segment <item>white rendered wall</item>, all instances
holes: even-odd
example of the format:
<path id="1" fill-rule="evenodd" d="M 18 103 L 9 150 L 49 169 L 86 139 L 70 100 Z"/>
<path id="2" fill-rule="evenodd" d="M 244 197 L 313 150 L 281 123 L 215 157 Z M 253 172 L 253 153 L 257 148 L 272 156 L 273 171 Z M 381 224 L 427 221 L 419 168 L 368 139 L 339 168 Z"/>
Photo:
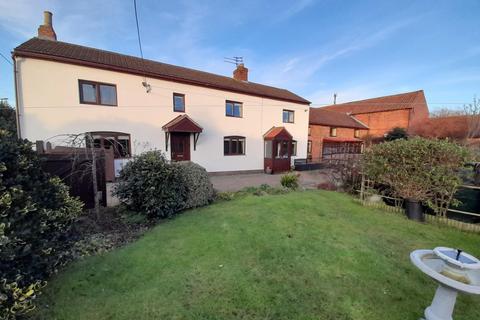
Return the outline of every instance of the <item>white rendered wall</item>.
<path id="1" fill-rule="evenodd" d="M 209 172 L 263 169 L 263 134 L 273 126 L 285 126 L 297 142 L 297 157 L 306 158 L 308 128 L 308 106 L 304 105 L 189 85 L 149 78 L 148 82 L 153 89 L 147 94 L 142 84 L 142 77 L 123 73 L 29 58 L 17 58 L 18 82 L 18 102 L 22 137 L 31 140 L 46 140 L 57 135 L 98 131 L 117 131 L 131 134 L 133 154 L 137 154 L 147 150 L 156 149 L 165 151 L 165 136 L 162 126 L 182 113 L 173 112 L 172 99 L 173 92 L 185 94 L 186 113 L 204 129 L 198 140 L 196 151 L 193 150 L 193 137 L 191 144 L 191 160 L 204 166 Z M 79 104 L 79 79 L 117 84 L 118 107 Z M 246 137 L 246 154 L 237 156 L 223 156 L 223 136 L 237 135 Z M 225 117 L 225 99 L 243 102 L 243 118 Z M 295 110 L 295 123 L 291 124 L 282 122 L 282 109 Z M 170 148 L 166 155 L 170 157 Z"/>

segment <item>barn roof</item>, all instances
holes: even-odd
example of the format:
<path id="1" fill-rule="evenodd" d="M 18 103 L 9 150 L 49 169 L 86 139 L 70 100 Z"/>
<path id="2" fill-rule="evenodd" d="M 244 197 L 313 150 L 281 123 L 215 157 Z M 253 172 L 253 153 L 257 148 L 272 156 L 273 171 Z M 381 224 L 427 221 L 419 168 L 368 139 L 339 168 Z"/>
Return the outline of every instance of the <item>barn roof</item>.
<path id="1" fill-rule="evenodd" d="M 323 108 L 310 108 L 309 119 L 309 124 L 314 125 L 320 125 L 337 127 L 341 127 L 359 129 L 363 129 L 367 130 L 369 127 L 362 123 L 353 117 L 345 113 L 327 110 Z"/>
<path id="2" fill-rule="evenodd" d="M 423 90 L 419 90 L 417 91 L 404 93 L 367 99 L 350 102 L 322 107 L 322 109 L 352 114 L 358 114 L 389 111 L 407 109 L 413 109 L 416 104 L 425 104 L 426 102 Z"/>

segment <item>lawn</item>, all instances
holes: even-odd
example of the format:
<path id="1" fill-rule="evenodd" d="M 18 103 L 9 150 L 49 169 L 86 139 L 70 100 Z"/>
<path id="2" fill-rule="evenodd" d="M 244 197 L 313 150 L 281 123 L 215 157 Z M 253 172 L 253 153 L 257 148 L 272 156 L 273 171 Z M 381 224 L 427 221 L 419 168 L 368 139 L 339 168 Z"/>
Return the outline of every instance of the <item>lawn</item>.
<path id="1" fill-rule="evenodd" d="M 121 249 L 99 256 L 90 257 L 73 264 L 50 282 L 42 298 L 37 317 L 44 319 L 331 319 L 418 319 L 433 297 L 436 285 L 409 262 L 409 253 L 415 248 L 432 248 L 439 245 L 458 247 L 480 257 L 480 236 L 440 227 L 411 222 L 398 215 L 360 206 L 347 195 L 323 191 L 308 191 L 271 196 L 250 196 L 189 211 L 156 227 L 139 240 Z M 455 320 L 480 318 L 479 297 L 460 295 L 455 314 Z"/>

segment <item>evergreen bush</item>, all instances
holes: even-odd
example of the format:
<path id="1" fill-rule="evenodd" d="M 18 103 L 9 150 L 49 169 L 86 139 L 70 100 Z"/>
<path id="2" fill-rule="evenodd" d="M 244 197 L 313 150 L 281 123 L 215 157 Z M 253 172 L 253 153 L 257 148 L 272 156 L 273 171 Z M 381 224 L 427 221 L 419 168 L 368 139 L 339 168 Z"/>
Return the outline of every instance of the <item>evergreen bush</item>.
<path id="1" fill-rule="evenodd" d="M 82 203 L 69 195 L 67 187 L 57 177 L 51 177 L 41 169 L 41 164 L 36 154 L 32 149 L 32 144 L 26 140 L 18 140 L 12 131 L 0 129 L 0 305 L 0 319 L 12 319 L 25 314 L 34 308 L 34 300 L 39 291 L 43 287 L 48 276 L 56 271 L 59 266 L 67 260 L 66 254 L 70 245 L 68 238 L 74 219 L 81 213 Z"/>
<path id="2" fill-rule="evenodd" d="M 370 149 L 366 151 L 363 157 L 363 171 L 368 177 L 376 182 L 389 186 L 396 197 L 423 202 L 433 209 L 438 214 L 444 214 L 448 206 L 456 203 L 453 196 L 462 182 L 458 173 L 469 159 L 469 151 L 465 148 L 447 140 L 433 140 L 415 137 L 408 140 L 400 139 L 375 145 Z"/>
<path id="3" fill-rule="evenodd" d="M 182 177 L 181 181 L 185 184 L 186 191 L 183 209 L 193 208 L 207 205 L 215 199 L 215 192 L 206 170 L 201 166 L 191 161 L 175 162 L 174 165 L 178 167 Z"/>
<path id="4" fill-rule="evenodd" d="M 119 180 L 114 192 L 123 203 L 130 209 L 144 214 L 151 218 L 166 218 L 171 217 L 179 211 L 185 208 L 188 190 L 186 186 L 184 175 L 180 166 L 175 165 L 171 165 L 160 151 L 149 151 L 135 157 L 132 161 L 128 162 L 120 173 Z"/>

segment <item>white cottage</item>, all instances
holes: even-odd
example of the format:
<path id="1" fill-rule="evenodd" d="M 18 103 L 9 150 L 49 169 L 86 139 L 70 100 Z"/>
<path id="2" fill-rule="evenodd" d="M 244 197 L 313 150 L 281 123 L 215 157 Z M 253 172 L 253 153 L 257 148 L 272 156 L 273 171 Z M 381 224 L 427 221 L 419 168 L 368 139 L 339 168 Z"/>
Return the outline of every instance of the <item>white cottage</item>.
<path id="1" fill-rule="evenodd" d="M 267 164 L 275 166 L 275 159 L 293 161 L 294 157 L 306 158 L 309 114 L 309 101 L 287 90 L 259 84 L 248 81 L 248 69 L 241 64 L 237 66 L 232 78 L 177 66 L 58 41 L 52 26 L 52 14 L 46 11 L 44 24 L 39 27 L 38 36 L 27 41 L 14 49 L 15 79 L 20 137 L 33 141 L 49 139 L 57 135 L 91 132 L 95 140 L 94 145 L 99 148 L 115 148 L 115 158 L 125 158 L 149 149 L 160 149 L 172 160 L 191 160 L 205 167 L 209 172 L 254 171 L 264 170 Z M 282 127 L 291 135 L 291 140 L 287 141 L 263 138 L 273 127 Z"/>

